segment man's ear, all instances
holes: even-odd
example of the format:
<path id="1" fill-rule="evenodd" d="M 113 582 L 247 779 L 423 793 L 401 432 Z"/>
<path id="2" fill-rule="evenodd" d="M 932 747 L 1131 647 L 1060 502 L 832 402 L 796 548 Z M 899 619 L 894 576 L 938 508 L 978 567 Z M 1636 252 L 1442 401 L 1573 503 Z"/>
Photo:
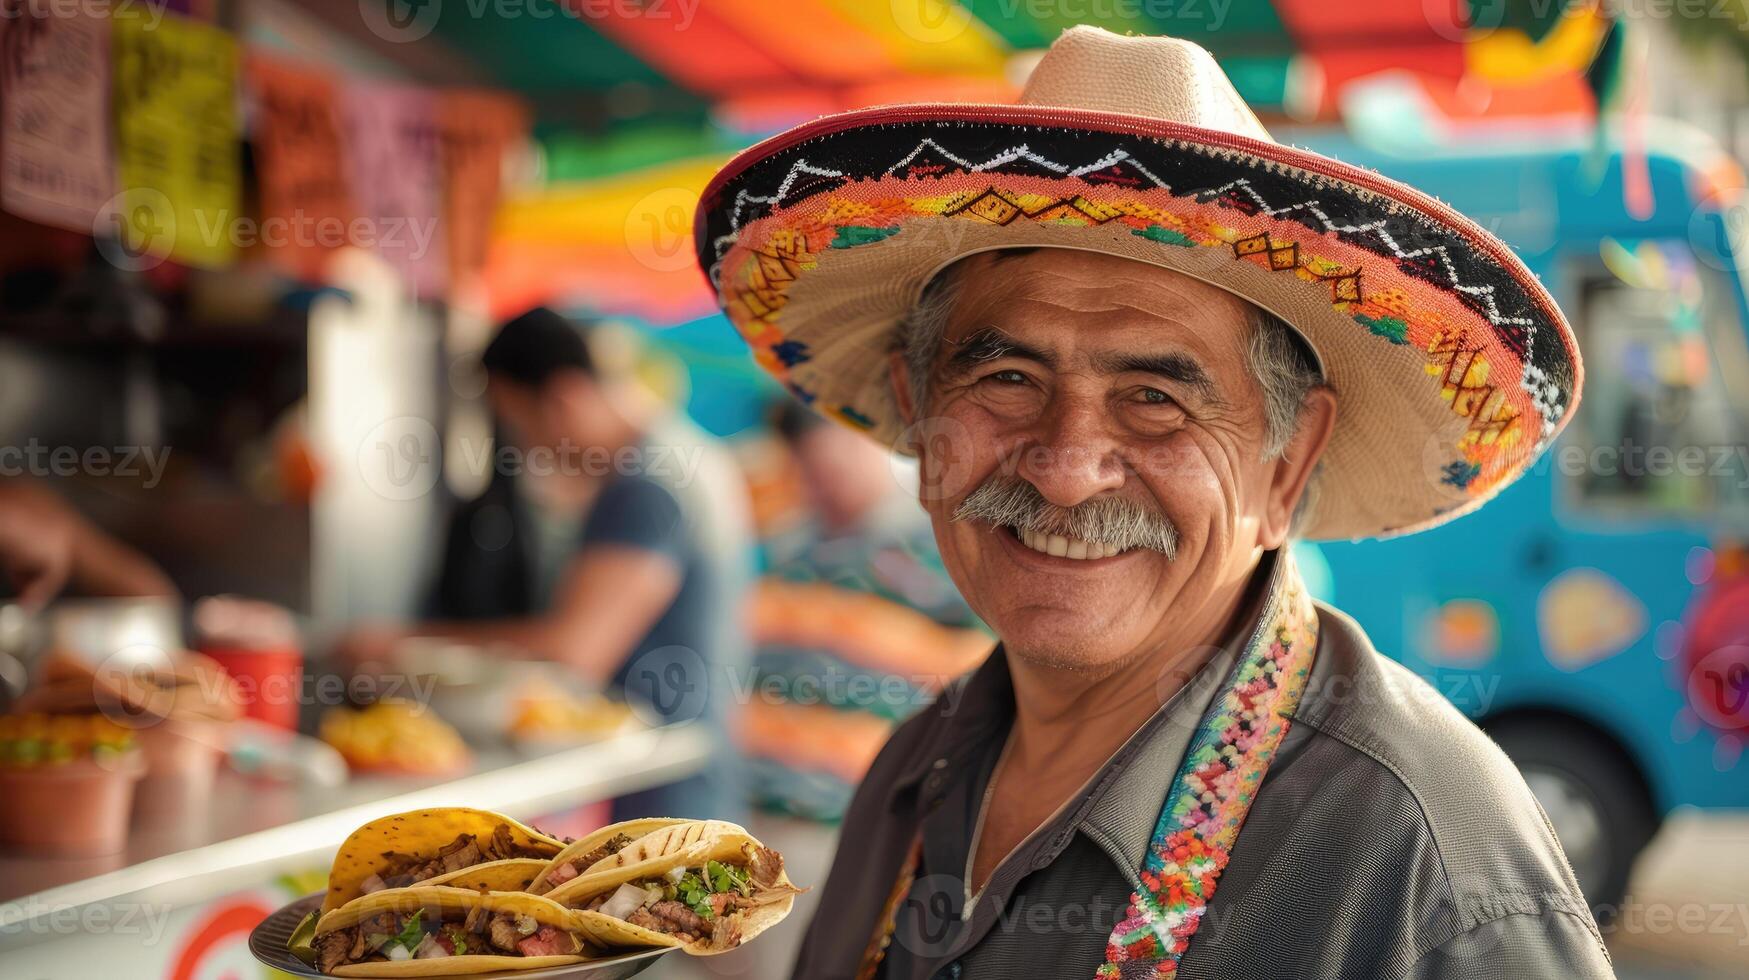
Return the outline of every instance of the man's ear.
<path id="1" fill-rule="evenodd" d="M 896 350 L 889 353 L 889 379 L 894 400 L 904 424 L 908 427 L 916 421 L 916 408 L 913 402 L 907 364 L 902 352 Z"/>
<path id="2" fill-rule="evenodd" d="M 1334 393 L 1327 387 L 1317 387 L 1308 394 L 1300 409 L 1297 430 L 1279 458 L 1273 461 L 1269 489 L 1258 544 L 1267 551 L 1279 548 L 1286 542 L 1295 512 L 1333 431 L 1337 409 Z"/>

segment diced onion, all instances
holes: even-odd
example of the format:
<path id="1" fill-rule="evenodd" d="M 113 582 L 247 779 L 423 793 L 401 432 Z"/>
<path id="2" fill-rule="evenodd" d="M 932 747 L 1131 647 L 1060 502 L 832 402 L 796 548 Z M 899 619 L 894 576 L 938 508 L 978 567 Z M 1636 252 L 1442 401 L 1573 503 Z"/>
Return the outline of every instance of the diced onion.
<path id="1" fill-rule="evenodd" d="M 678 885 L 686 873 L 686 867 L 678 865 L 664 873 L 663 877 L 672 884 Z"/>
<path id="2" fill-rule="evenodd" d="M 387 886 L 383 878 L 379 875 L 373 873 L 361 883 L 361 891 L 366 894 L 370 894 L 380 890 L 384 890 Z"/>
<path id="3" fill-rule="evenodd" d="M 647 891 L 630 883 L 621 884 L 599 911 L 607 915 L 624 920 L 651 899 Z"/>
<path id="4" fill-rule="evenodd" d="M 412 958 L 412 953 L 403 946 L 396 944 L 390 944 L 385 949 L 385 954 L 390 961 L 400 961 L 407 960 Z"/>
<path id="5" fill-rule="evenodd" d="M 419 959 L 441 958 L 451 955 L 436 939 L 434 934 L 427 934 L 414 953 L 414 958 Z"/>

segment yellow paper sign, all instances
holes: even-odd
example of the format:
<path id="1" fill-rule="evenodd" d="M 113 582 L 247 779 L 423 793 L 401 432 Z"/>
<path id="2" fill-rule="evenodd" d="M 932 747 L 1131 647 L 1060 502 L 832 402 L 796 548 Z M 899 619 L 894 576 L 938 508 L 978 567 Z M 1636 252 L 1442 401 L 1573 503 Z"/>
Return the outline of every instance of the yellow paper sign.
<path id="1" fill-rule="evenodd" d="M 218 266 L 233 261 L 240 199 L 240 141 L 236 106 L 237 46 L 230 35 L 214 26 L 166 15 L 154 24 L 148 17 L 116 14 L 112 38 L 117 177 L 123 191 L 110 211 L 111 234 L 130 256 L 174 259 L 191 265 Z"/>

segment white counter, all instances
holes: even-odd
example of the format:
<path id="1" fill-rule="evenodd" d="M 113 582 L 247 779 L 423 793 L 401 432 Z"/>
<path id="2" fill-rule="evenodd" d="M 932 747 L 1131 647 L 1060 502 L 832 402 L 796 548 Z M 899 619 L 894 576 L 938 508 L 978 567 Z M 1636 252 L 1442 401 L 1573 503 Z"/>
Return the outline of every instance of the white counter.
<path id="1" fill-rule="evenodd" d="M 235 890 L 260 886 L 276 877 L 327 864 L 339 843 L 359 825 L 384 814 L 431 806 L 459 805 L 496 810 L 525 819 L 675 781 L 699 771 L 711 748 L 709 736 L 692 726 L 675 726 L 536 755 L 503 750 L 478 752 L 472 774 L 446 779 L 360 777 L 337 789 L 263 783 L 230 773 L 221 774 L 209 812 L 163 826 L 134 828 L 127 851 L 101 859 L 59 860 L 0 853 L 0 953 L 65 936 L 99 912 L 109 921 L 129 909 L 172 909 L 207 901 Z"/>

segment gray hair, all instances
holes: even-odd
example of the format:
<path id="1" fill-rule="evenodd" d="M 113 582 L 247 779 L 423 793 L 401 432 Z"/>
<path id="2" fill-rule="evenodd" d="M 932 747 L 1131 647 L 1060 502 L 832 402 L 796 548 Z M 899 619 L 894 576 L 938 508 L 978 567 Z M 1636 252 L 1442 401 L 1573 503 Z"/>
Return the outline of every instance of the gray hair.
<path id="1" fill-rule="evenodd" d="M 1284 320 L 1264 308 L 1248 303 L 1252 327 L 1246 359 L 1262 396 L 1266 428 L 1263 458 L 1266 462 L 1280 457 L 1298 430 L 1299 414 L 1309 394 L 1326 383 L 1317 358 L 1306 340 Z M 938 273 L 925 287 L 916 305 L 898 327 L 899 348 L 906 367 L 913 409 L 920 417 L 927 412 L 931 378 L 961 286 L 957 262 Z M 1296 510 L 1295 526 L 1307 520 L 1317 484 L 1315 472 Z"/>

